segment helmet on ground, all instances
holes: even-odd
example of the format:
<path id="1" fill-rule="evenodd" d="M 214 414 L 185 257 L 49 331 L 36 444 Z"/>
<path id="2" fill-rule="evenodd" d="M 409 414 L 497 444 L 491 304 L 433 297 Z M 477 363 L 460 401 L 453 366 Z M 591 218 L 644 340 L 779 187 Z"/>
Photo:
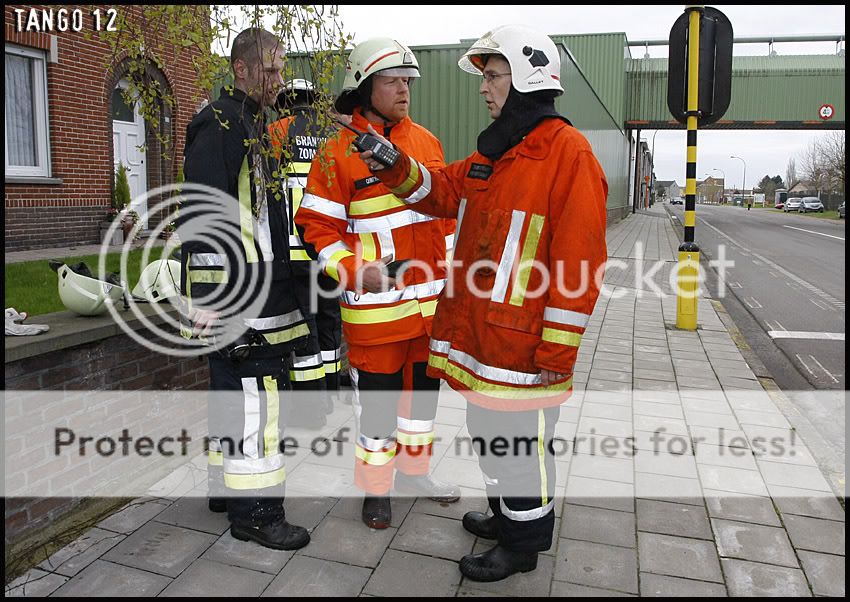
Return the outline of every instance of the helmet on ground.
<path id="1" fill-rule="evenodd" d="M 508 25 L 498 27 L 487 33 L 475 42 L 458 62 L 459 67 L 465 71 L 478 75 L 482 74 L 484 67 L 483 55 L 497 54 L 505 58 L 510 65 L 512 85 L 520 94 L 548 90 L 555 91 L 557 96 L 564 92 L 560 82 L 560 56 L 557 48 L 548 36 L 528 27 L 516 25 Z"/>
<path id="2" fill-rule="evenodd" d="M 59 296 L 64 306 L 69 310 L 80 315 L 89 316 L 99 315 L 107 311 L 107 304 L 116 302 L 123 297 L 124 289 L 118 283 L 117 275 L 109 275 L 109 282 L 91 277 L 91 273 L 85 263 L 76 264 L 72 266 L 59 262 L 51 262 L 51 267 L 58 273 L 58 288 Z"/>
<path id="3" fill-rule="evenodd" d="M 160 259 L 152 262 L 145 267 L 140 276 L 139 281 L 132 291 L 134 297 L 143 298 L 152 303 L 180 295 L 181 264 L 173 259 Z"/>
<path id="4" fill-rule="evenodd" d="M 357 45 L 352 51 L 347 62 L 343 89 L 336 100 L 335 105 L 336 110 L 343 114 L 351 114 L 355 108 L 361 104 L 360 89 L 371 76 L 377 74 L 393 77 L 403 77 L 416 78 L 420 77 L 418 61 L 412 51 L 406 46 L 390 38 L 379 37 L 366 40 Z"/>

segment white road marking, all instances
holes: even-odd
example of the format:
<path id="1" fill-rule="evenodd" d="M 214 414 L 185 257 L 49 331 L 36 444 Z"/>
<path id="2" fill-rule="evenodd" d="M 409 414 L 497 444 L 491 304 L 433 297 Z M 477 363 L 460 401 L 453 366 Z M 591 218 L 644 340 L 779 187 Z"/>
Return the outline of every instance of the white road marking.
<path id="1" fill-rule="evenodd" d="M 799 284 L 831 305 L 842 311 L 846 308 L 844 302 L 837 299 L 777 264 L 771 260 L 745 247 L 714 226 L 707 222 L 704 218 L 700 218 L 703 223 L 714 231 L 719 235 L 745 250 L 750 256 L 759 259 L 789 279 Z M 789 286 L 795 287 L 791 282 L 788 282 Z"/>
<path id="2" fill-rule="evenodd" d="M 797 230 L 809 233 L 815 234 L 832 238 L 844 241 L 846 239 L 844 238 L 819 232 L 808 230 L 792 226 L 784 225 L 783 227 Z"/>
<path id="3" fill-rule="evenodd" d="M 778 278 L 779 276 L 776 272 L 772 271 L 769 271 L 769 274 L 773 277 Z"/>
<path id="4" fill-rule="evenodd" d="M 835 311 L 834 309 L 824 304 L 823 303 L 811 298 L 808 300 L 818 307 L 824 310 L 831 311 Z"/>
<path id="5" fill-rule="evenodd" d="M 795 355 L 798 360 L 809 373 L 814 377 L 815 375 L 814 373 L 809 367 L 802 359 L 800 355 L 801 354 L 795 354 Z"/>
<path id="6" fill-rule="evenodd" d="M 729 285 L 730 288 L 734 288 L 741 289 L 742 287 L 742 285 L 740 283 L 736 282 L 730 282 Z"/>
<path id="7" fill-rule="evenodd" d="M 777 339 L 781 338 L 786 339 L 812 339 L 845 341 L 845 333 L 818 332 L 806 331 L 769 330 L 768 335 L 772 338 Z"/>
<path id="8" fill-rule="evenodd" d="M 836 383 L 840 382 L 812 355 L 810 355 L 811 358 L 821 369 L 825 373 Z"/>
<path id="9" fill-rule="evenodd" d="M 753 297 L 749 297 L 750 300 L 744 299 L 745 303 L 752 309 L 756 309 L 764 307 Z"/>

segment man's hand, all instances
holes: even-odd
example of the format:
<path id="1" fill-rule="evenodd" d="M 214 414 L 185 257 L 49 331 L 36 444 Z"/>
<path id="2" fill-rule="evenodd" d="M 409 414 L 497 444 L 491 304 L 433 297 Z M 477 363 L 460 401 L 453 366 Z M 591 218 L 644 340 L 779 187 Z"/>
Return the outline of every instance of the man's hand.
<path id="1" fill-rule="evenodd" d="M 211 310 L 203 310 L 193 308 L 189 316 L 189 318 L 193 325 L 193 336 L 197 337 L 202 336 L 206 337 L 212 335 L 212 330 L 218 322 L 220 317 L 220 312 Z"/>
<path id="2" fill-rule="evenodd" d="M 386 265 L 392 261 L 392 256 L 388 255 L 378 260 L 368 262 L 361 266 L 356 275 L 356 286 L 357 290 L 373 293 L 385 292 L 395 288 L 396 282 L 394 278 L 390 278 L 387 274 Z"/>
<path id="3" fill-rule="evenodd" d="M 545 369 L 541 369 L 541 374 L 542 384 L 547 386 L 553 384 L 558 381 L 564 379 L 568 375 L 559 373 Z"/>
<path id="4" fill-rule="evenodd" d="M 382 163 L 381 163 L 371 158 L 373 155 L 372 151 L 367 151 L 360 153 L 360 157 L 367 165 L 371 171 L 378 171 L 386 168 Z M 371 124 L 368 124 L 367 132 L 373 135 L 386 145 L 392 148 L 395 146 L 375 131 Z"/>

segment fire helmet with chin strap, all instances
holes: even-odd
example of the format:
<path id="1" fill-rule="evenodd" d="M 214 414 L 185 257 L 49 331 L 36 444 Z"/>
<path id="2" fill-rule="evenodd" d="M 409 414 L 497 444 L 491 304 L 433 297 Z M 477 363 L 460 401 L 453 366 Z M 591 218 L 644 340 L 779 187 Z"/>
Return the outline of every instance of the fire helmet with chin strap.
<path id="1" fill-rule="evenodd" d="M 416 78 L 420 77 L 418 61 L 412 51 L 406 46 L 393 39 L 381 37 L 367 40 L 357 45 L 352 51 L 347 62 L 343 89 L 335 101 L 335 109 L 341 114 L 352 114 L 355 108 L 371 100 L 361 96 L 364 85 L 372 75 L 378 74 L 391 77 L 401 77 Z"/>
<path id="2" fill-rule="evenodd" d="M 58 291 L 60 299 L 65 307 L 72 312 L 85 316 L 96 316 L 106 312 L 110 303 L 114 303 L 123 298 L 124 288 L 117 284 L 118 280 L 116 275 L 109 275 L 109 281 L 99 280 L 93 277 L 87 266 L 83 262 L 72 266 L 56 261 L 50 261 L 50 267 L 56 271 L 58 276 Z"/>
<path id="3" fill-rule="evenodd" d="M 160 259 L 150 263 L 145 267 L 140 276 L 139 281 L 132 291 L 134 297 L 146 299 L 149 303 L 154 303 L 180 295 L 181 266 L 179 261 Z"/>
<path id="4" fill-rule="evenodd" d="M 563 88 L 560 82 L 560 57 L 557 47 L 547 35 L 525 26 L 513 25 L 505 25 L 488 32 L 474 43 L 458 62 L 460 68 L 472 74 L 482 75 L 486 60 L 486 55 L 500 55 L 509 63 L 511 70 L 511 83 L 519 93 L 528 93 L 546 90 L 554 91 L 556 96 L 563 93 Z"/>

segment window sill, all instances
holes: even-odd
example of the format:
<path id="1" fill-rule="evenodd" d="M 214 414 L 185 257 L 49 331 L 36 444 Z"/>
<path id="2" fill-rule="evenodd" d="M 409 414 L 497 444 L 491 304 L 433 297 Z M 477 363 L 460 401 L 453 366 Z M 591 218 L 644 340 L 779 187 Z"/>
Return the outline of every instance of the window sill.
<path id="1" fill-rule="evenodd" d="M 31 176 L 5 176 L 5 184 L 23 184 L 46 185 L 54 186 L 63 184 L 63 180 L 59 178 L 43 177 Z"/>

